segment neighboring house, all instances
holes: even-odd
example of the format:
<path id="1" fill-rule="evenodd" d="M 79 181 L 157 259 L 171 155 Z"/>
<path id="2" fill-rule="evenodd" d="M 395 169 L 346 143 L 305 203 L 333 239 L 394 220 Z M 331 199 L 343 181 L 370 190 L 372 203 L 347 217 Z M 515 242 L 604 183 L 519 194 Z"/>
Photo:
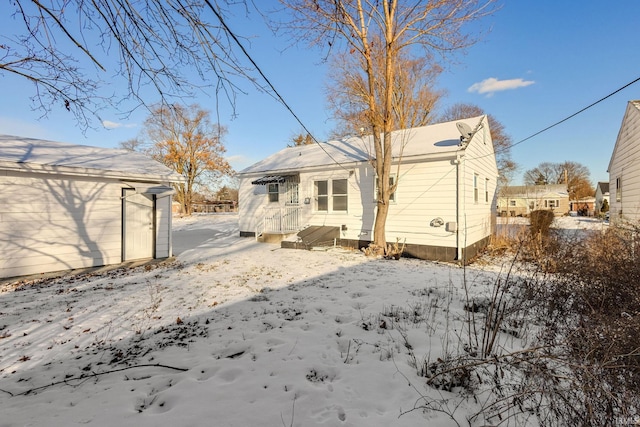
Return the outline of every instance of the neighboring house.
<path id="1" fill-rule="evenodd" d="M 621 219 L 636 221 L 640 221 L 640 99 L 628 103 L 617 138 L 608 169 L 610 180 L 609 184 L 610 196 L 610 216 L 612 222 Z"/>
<path id="2" fill-rule="evenodd" d="M 182 178 L 163 165 L 139 153 L 127 151 L 77 145 L 12 136 L 0 135 L 0 261 L 0 277 L 9 277 L 112 264 L 138 259 L 171 257 L 172 253 L 171 242 L 171 196 L 173 191 L 169 184 Z"/>
<path id="3" fill-rule="evenodd" d="M 602 208 L 606 200 L 606 205 L 609 207 L 610 203 L 609 182 L 598 182 L 596 187 L 595 200 L 595 212 L 597 216 L 602 212 Z"/>
<path id="4" fill-rule="evenodd" d="M 451 261 L 468 259 L 489 242 L 495 211 L 495 192 L 498 173 L 486 115 L 468 119 L 393 132 L 393 161 L 391 181 L 399 184 L 391 199 L 386 226 L 386 241 L 406 243 L 404 254 L 419 258 Z M 258 236 L 293 233 L 303 230 L 299 235 L 306 246 L 312 246 L 314 241 L 311 237 L 323 232 L 327 241 L 355 248 L 366 247 L 372 241 L 376 200 L 375 172 L 370 162 L 373 152 L 371 135 L 311 145 L 288 147 L 240 172 L 239 221 L 240 236 Z M 470 136 L 462 139 L 457 124 L 470 132 Z"/>
<path id="5" fill-rule="evenodd" d="M 569 195 L 565 184 L 552 184 L 548 185 L 512 186 L 502 188 L 498 197 L 497 209 L 500 216 L 528 216 L 533 210 L 549 210 L 553 211 L 555 216 L 559 216 L 566 215 L 569 211 Z"/>
<path id="6" fill-rule="evenodd" d="M 585 197 L 580 199 L 570 201 L 570 205 L 569 209 L 572 215 L 585 216 L 594 216 L 595 212 L 595 206 L 596 202 L 595 197 Z"/>

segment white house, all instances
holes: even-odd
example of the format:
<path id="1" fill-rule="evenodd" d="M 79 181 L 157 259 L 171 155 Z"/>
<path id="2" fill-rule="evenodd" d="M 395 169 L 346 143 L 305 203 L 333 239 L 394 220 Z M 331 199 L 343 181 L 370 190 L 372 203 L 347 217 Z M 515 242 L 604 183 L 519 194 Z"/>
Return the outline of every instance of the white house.
<path id="1" fill-rule="evenodd" d="M 609 174 L 610 210 L 611 221 L 614 222 L 619 219 L 634 221 L 640 220 L 640 99 L 628 103 L 617 138 L 608 169 Z"/>
<path id="2" fill-rule="evenodd" d="M 171 182 L 179 182 L 181 178 L 165 166 L 139 153 L 4 135 L 0 135 L 0 262 L 0 277 L 10 277 L 79 268 L 100 266 L 138 259 L 171 257 L 172 253 L 171 244 Z"/>
<path id="3" fill-rule="evenodd" d="M 532 211 L 539 210 L 549 210 L 553 211 L 555 216 L 559 216 L 566 215 L 570 209 L 569 195 L 566 184 L 549 184 L 547 185 L 514 186 L 504 187 L 498 196 L 497 209 L 500 216 L 528 216 Z"/>
<path id="4" fill-rule="evenodd" d="M 489 126 L 486 115 L 467 119 L 393 132 L 393 161 L 391 181 L 398 183 L 397 191 L 392 196 L 386 227 L 387 242 L 406 242 L 405 254 L 419 258 L 453 261 L 469 259 L 488 243 L 495 214 L 495 193 L 498 174 Z M 368 245 L 372 239 L 375 210 L 375 175 L 369 159 L 373 158 L 372 138 L 368 136 L 286 148 L 240 172 L 239 211 L 240 236 L 259 236 L 271 233 L 295 233 L 304 238 L 321 232 L 333 238 L 341 245 L 360 248 Z"/>
<path id="5" fill-rule="evenodd" d="M 596 187 L 595 200 L 595 214 L 599 216 L 602 212 L 602 208 L 606 201 L 607 208 L 609 206 L 610 202 L 609 182 L 598 182 Z"/>

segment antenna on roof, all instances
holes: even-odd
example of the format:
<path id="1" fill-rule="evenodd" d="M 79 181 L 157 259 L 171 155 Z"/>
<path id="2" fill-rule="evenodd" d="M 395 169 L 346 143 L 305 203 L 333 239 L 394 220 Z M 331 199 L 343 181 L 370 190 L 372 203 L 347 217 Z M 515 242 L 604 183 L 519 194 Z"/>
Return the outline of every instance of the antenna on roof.
<path id="1" fill-rule="evenodd" d="M 468 141 L 471 136 L 472 136 L 473 132 L 472 128 L 470 126 L 463 122 L 456 122 L 456 126 L 461 135 L 460 139 L 461 143 L 466 142 Z"/>

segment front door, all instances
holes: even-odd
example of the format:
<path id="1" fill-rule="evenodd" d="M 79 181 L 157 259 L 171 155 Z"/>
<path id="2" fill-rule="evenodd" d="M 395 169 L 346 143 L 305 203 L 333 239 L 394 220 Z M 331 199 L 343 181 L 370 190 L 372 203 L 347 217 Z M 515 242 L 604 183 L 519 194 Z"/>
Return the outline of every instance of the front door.
<path id="1" fill-rule="evenodd" d="M 154 223 L 153 219 L 154 207 L 153 195 L 136 194 L 135 190 L 125 189 L 123 201 L 123 261 L 147 258 L 153 258 L 154 254 Z"/>

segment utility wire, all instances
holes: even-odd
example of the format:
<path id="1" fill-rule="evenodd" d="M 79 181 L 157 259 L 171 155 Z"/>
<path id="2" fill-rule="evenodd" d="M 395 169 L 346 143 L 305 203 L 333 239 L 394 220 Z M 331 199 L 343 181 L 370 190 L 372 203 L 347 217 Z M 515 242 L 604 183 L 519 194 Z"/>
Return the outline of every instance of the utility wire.
<path id="1" fill-rule="evenodd" d="M 630 86 L 640 81 L 640 76 L 634 80 L 628 83 L 614 91 L 596 101 L 576 112 L 531 135 L 525 138 L 502 149 L 496 151 L 496 153 L 502 152 L 507 150 L 528 140 L 533 138 L 538 135 L 549 130 L 554 127 L 576 116 L 598 104 L 612 96 L 616 94 Z"/>
<path id="2" fill-rule="evenodd" d="M 331 155 L 313 135 L 280 94 L 275 87 L 263 72 L 248 52 L 235 34 L 230 29 L 221 15 L 210 2 L 210 0 L 205 0 L 205 2 L 220 22 L 226 32 L 235 42 L 252 65 L 257 71 L 275 95 L 278 101 L 282 103 L 285 107 L 313 140 L 327 155 L 335 163 L 343 169 L 348 170 Z"/>
<path id="3" fill-rule="evenodd" d="M 231 37 L 267 84 L 273 92 L 278 100 L 280 101 L 313 140 L 317 144 L 321 147 L 324 152 L 330 157 L 332 161 L 345 170 L 348 170 L 331 155 L 313 135 L 280 94 L 251 56 L 234 33 L 230 29 L 223 18 L 211 3 L 210 0 L 204 0 L 220 22 L 229 36 Z M 515 143 L 494 152 L 494 155 L 508 150 L 529 140 L 569 120 L 576 116 L 600 103 L 630 86 L 640 81 L 640 76 L 634 80 L 626 84 L 614 91 L 578 111 Z M 480 156 L 479 158 L 486 156 Z"/>

